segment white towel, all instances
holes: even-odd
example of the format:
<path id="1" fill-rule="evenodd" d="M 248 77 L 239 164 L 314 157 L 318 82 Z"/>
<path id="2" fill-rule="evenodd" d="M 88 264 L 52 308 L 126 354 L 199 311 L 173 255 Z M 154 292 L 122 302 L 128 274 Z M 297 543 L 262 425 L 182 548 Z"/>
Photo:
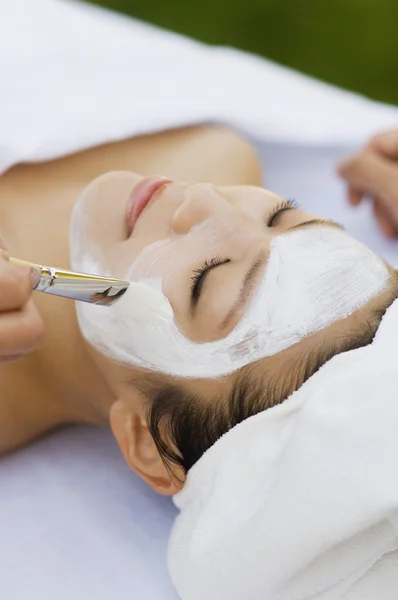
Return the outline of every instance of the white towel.
<path id="1" fill-rule="evenodd" d="M 0 173 L 18 162 L 47 160 L 103 143 L 169 128 L 205 122 L 226 123 L 261 140 L 327 145 L 360 143 L 374 132 L 398 124 L 398 110 L 338 89 L 251 55 L 231 49 L 211 47 L 84 4 L 62 0 L 0 0 Z"/>
<path id="2" fill-rule="evenodd" d="M 169 547 L 169 567 L 175 586 L 183 600 L 394 600 L 398 594 L 398 397 L 397 388 L 398 300 L 387 311 L 372 345 L 336 356 L 325 365 L 285 402 L 245 421 L 231 430 L 206 452 L 189 473 L 185 489 L 174 499 L 181 512 L 175 524 Z"/>

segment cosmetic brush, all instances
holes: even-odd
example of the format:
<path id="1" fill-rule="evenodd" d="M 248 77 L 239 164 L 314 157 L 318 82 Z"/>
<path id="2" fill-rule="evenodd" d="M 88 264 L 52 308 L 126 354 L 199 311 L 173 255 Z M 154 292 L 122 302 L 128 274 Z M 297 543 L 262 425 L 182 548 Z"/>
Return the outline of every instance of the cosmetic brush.
<path id="1" fill-rule="evenodd" d="M 105 306 L 111 306 L 124 295 L 129 286 L 129 282 L 122 280 L 89 274 L 81 273 L 32 263 L 10 257 L 9 261 L 13 265 L 19 267 L 28 267 L 38 272 L 40 276 L 40 280 L 33 290 L 76 300 Z"/>

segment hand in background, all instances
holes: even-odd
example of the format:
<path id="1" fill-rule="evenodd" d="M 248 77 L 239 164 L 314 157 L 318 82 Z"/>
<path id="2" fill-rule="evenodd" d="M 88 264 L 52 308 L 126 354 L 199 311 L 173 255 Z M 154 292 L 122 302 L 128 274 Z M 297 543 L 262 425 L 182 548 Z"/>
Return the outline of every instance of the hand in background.
<path id="1" fill-rule="evenodd" d="M 338 168 L 339 175 L 348 183 L 348 201 L 353 206 L 359 205 L 367 195 L 371 197 L 373 204 L 373 210 L 375 217 L 382 232 L 386 237 L 393 238 L 398 236 L 398 129 L 379 134 L 372 138 L 368 143 L 358 154 L 348 157 L 341 162 Z"/>
<path id="2" fill-rule="evenodd" d="M 43 337 L 43 323 L 31 298 L 32 290 L 36 282 L 31 278 L 36 276 L 27 268 L 18 268 L 11 265 L 8 261 L 8 254 L 0 249 L 0 363 L 3 364 L 17 359 L 39 347 Z"/>

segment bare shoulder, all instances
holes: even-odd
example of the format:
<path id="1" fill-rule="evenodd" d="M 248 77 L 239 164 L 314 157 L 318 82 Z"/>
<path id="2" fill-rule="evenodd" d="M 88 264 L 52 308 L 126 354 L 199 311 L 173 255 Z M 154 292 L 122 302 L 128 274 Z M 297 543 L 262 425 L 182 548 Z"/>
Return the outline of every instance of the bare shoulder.
<path id="1" fill-rule="evenodd" d="M 33 185 L 37 191 L 36 196 L 41 199 L 44 189 L 55 190 L 65 180 L 69 182 L 73 178 L 77 185 L 86 184 L 103 173 L 114 170 L 132 170 L 143 175 L 162 174 L 176 180 L 191 182 L 209 182 L 218 185 L 262 185 L 262 171 L 259 159 L 253 146 L 243 135 L 228 127 L 219 125 L 198 125 L 168 130 L 110 143 L 44 163 L 16 166 L 4 176 L 0 177 L 0 198 L 10 198 L 10 190 L 25 188 L 31 191 Z"/>

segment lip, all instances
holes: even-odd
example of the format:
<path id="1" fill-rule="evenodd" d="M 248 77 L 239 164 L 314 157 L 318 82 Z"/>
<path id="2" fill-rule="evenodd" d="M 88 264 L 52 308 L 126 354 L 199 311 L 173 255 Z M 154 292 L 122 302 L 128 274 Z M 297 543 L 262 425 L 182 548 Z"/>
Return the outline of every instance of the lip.
<path id="1" fill-rule="evenodd" d="M 127 214 L 126 218 L 127 222 L 128 235 L 132 235 L 131 234 L 138 219 L 156 192 L 165 185 L 171 182 L 171 180 L 164 177 L 153 177 L 151 178 L 146 178 L 135 185 L 129 197 L 127 209 Z"/>

